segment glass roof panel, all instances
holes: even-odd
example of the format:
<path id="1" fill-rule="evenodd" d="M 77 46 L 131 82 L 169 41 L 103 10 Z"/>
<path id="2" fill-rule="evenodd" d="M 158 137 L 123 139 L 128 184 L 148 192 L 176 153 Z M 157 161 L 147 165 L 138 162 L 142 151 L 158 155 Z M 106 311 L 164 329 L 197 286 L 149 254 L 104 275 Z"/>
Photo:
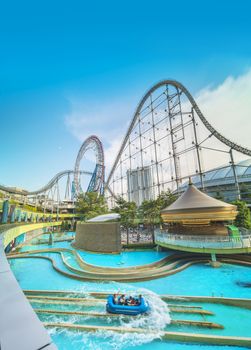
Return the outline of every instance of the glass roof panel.
<path id="1" fill-rule="evenodd" d="M 230 166 L 228 166 L 217 170 L 215 170 L 214 175 L 211 179 L 220 179 L 226 177 L 227 174 L 230 170 Z"/>
<path id="2" fill-rule="evenodd" d="M 247 168 L 244 174 L 245 175 L 251 175 L 251 166 Z"/>

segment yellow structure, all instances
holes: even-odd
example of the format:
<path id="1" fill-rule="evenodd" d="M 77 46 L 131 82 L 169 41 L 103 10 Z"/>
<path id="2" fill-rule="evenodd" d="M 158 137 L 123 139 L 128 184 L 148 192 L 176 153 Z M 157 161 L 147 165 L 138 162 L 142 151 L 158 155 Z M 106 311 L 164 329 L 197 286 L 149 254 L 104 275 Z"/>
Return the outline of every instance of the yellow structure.
<path id="1" fill-rule="evenodd" d="M 163 210 L 162 209 L 161 215 L 164 222 L 165 223 L 173 224 L 173 228 L 177 231 L 175 228 L 179 228 L 179 233 L 200 234 L 227 234 L 227 230 L 224 226 L 224 223 L 235 220 L 237 213 L 237 206 L 229 204 L 211 197 L 197 189 L 191 182 L 186 191 L 172 204 Z"/>
<path id="2" fill-rule="evenodd" d="M 40 229 L 48 227 L 59 226 L 63 223 L 60 221 L 57 222 L 38 223 L 30 224 L 21 224 L 14 227 L 10 228 L 3 232 L 3 244 L 4 248 L 13 240 L 21 234 Z"/>

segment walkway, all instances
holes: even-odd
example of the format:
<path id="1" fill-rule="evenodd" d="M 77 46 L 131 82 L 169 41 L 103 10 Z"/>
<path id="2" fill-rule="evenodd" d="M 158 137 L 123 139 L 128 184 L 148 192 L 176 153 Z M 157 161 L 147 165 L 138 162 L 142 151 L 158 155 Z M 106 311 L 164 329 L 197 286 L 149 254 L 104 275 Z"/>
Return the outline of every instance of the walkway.
<path id="1" fill-rule="evenodd" d="M 15 349 L 22 350 L 37 350 L 41 349 L 48 350 L 56 350 L 56 348 L 45 329 L 34 312 L 30 304 L 27 300 L 19 286 L 11 270 L 5 255 L 4 249 L 12 239 L 23 233 L 48 226 L 48 223 L 40 224 L 21 224 L 0 225 L 0 308 L 1 312 L 0 321 L 0 344 L 1 350 L 11 350 Z M 55 224 L 58 225 L 61 223 L 50 223 L 51 226 Z"/>
<path id="2" fill-rule="evenodd" d="M 195 236 L 173 234 L 157 229 L 155 232 L 155 241 L 157 245 L 171 249 L 181 251 L 185 251 L 198 253 L 219 254 L 243 254 L 251 252 L 251 235 L 245 235 L 240 238 L 234 238 L 227 236 L 205 236 L 193 235 Z"/>

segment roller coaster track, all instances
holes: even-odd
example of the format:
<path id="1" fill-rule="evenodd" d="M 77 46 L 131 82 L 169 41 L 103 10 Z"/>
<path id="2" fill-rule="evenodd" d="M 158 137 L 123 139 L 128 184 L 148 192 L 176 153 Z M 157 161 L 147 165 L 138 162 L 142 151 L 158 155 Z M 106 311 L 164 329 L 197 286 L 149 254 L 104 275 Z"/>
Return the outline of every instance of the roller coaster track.
<path id="1" fill-rule="evenodd" d="M 116 168 L 118 164 L 120 158 L 135 124 L 140 113 L 141 109 L 146 101 L 153 92 L 162 86 L 171 85 L 175 87 L 180 90 L 180 96 L 183 92 L 185 94 L 192 106 L 192 107 L 196 112 L 201 121 L 210 132 L 211 136 L 213 136 L 226 145 L 231 149 L 251 157 L 251 150 L 235 143 L 231 141 L 218 132 L 207 120 L 204 116 L 194 99 L 190 92 L 180 82 L 173 80 L 164 80 L 159 82 L 149 89 L 140 101 L 136 109 L 135 113 L 129 126 L 114 163 L 107 179 L 106 184 L 106 189 L 110 190 L 109 189 L 109 183 Z"/>
<path id="2" fill-rule="evenodd" d="M 77 194 L 80 190 L 79 179 L 79 174 L 84 174 L 93 175 L 90 183 L 91 187 L 91 190 L 103 192 L 104 174 L 104 153 L 102 144 L 96 135 L 92 135 L 85 140 L 80 149 L 77 157 L 74 170 L 67 170 L 57 173 L 48 183 L 48 184 L 35 191 L 18 190 L 20 189 L 0 185 L 0 190 L 10 193 L 27 196 L 31 195 L 31 196 L 46 192 L 54 186 L 61 177 L 68 175 L 73 174 Z M 251 157 L 251 150 L 229 140 L 216 130 L 208 121 L 204 116 L 190 92 L 186 88 L 186 87 L 179 82 L 174 80 L 164 80 L 159 82 L 149 89 L 140 101 L 137 107 L 131 122 L 129 126 L 109 175 L 105 184 L 105 189 L 109 191 L 112 196 L 116 198 L 116 194 L 112 192 L 109 184 L 118 164 L 124 149 L 142 108 L 144 104 L 154 91 L 161 87 L 170 85 L 176 88 L 179 95 L 184 94 L 191 104 L 192 108 L 197 114 L 201 121 L 210 133 L 209 136 L 213 136 L 231 149 Z M 94 173 L 86 171 L 79 171 L 80 162 L 85 152 L 90 149 L 94 149 L 96 156 L 96 167 Z"/>
<path id="3" fill-rule="evenodd" d="M 28 192 L 29 195 L 33 195 L 45 192 L 46 191 L 55 185 L 56 182 L 61 178 L 66 175 L 70 175 L 76 173 L 72 170 L 68 170 L 60 172 L 53 177 L 49 182 L 48 184 L 36 191 Z M 92 172 L 84 171 L 79 171 L 79 174 L 83 174 L 92 175 Z"/>
<path id="4" fill-rule="evenodd" d="M 62 177 L 67 176 L 73 175 L 77 194 L 80 192 L 80 175 L 82 174 L 91 175 L 91 180 L 87 191 L 100 191 L 101 194 L 103 190 L 104 176 L 104 156 L 103 147 L 101 142 L 97 136 L 92 135 L 86 139 L 81 146 L 76 159 L 75 166 L 74 170 L 65 170 L 58 173 L 49 181 L 46 185 L 39 189 L 34 191 L 29 191 L 7 186 L 0 185 L 0 190 L 13 194 L 28 196 L 32 196 L 44 193 L 52 188 Z M 95 152 L 96 160 L 96 167 L 94 172 L 86 171 L 80 171 L 80 162 L 86 151 L 90 150 L 91 149 Z"/>
<path id="5" fill-rule="evenodd" d="M 93 192 L 98 192 L 102 193 L 103 191 L 105 174 L 104 173 L 104 156 L 103 145 L 99 139 L 96 135 L 92 135 L 86 139 L 83 143 L 78 153 L 75 164 L 74 173 L 74 179 L 76 191 L 77 195 L 80 191 L 79 169 L 81 160 L 86 152 L 91 149 L 95 152 L 96 160 L 96 166 L 87 191 Z"/>
<path id="6" fill-rule="evenodd" d="M 2 190 L 6 192 L 14 194 L 29 195 L 35 195 L 46 192 L 48 190 L 54 186 L 61 178 L 67 175 L 70 175 L 75 173 L 74 170 L 65 170 L 56 174 L 46 185 L 39 189 L 35 191 L 29 191 L 19 190 L 14 188 L 1 185 L 0 186 L 0 190 Z M 83 174 L 92 175 L 92 172 L 86 171 L 79 171 L 79 174 Z"/>

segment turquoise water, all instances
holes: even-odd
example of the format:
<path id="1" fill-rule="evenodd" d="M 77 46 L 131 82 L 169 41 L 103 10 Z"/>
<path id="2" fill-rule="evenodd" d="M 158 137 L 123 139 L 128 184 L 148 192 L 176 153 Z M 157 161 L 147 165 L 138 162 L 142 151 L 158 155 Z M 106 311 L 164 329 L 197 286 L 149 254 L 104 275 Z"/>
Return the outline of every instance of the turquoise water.
<path id="1" fill-rule="evenodd" d="M 204 315 L 182 314 L 180 313 L 176 314 L 172 314 L 172 319 L 182 319 L 213 322 L 224 325 L 224 329 L 214 329 L 185 326 L 167 325 L 166 330 L 170 331 L 174 331 L 178 330 L 184 332 L 191 332 L 192 327 L 194 332 L 198 333 L 220 335 L 237 336 L 242 337 L 240 336 L 246 337 L 250 336 L 251 324 L 251 310 L 237 307 L 211 303 L 198 303 L 190 302 L 187 304 L 198 305 L 203 306 L 203 309 L 210 311 L 214 313 L 214 315 Z"/>
<path id="2" fill-rule="evenodd" d="M 241 266 L 224 264 L 217 269 L 205 264 L 194 265 L 183 271 L 167 277 L 155 280 L 133 283 L 103 282 L 85 282 L 71 279 L 56 272 L 48 260 L 32 259 L 17 259 L 9 261 L 12 269 L 20 285 L 24 289 L 58 290 L 79 291 L 86 293 L 93 291 L 121 291 L 130 291 L 147 293 L 151 291 L 160 294 L 218 296 L 251 298 L 251 289 L 239 286 L 237 282 L 251 282 L 251 268 Z M 244 348 L 184 344 L 169 342 L 163 342 L 151 334 L 138 335 L 129 333 L 121 334 L 110 332 L 104 332 L 92 333 L 50 329 L 50 333 L 59 350 L 73 350 L 91 349 L 98 350 L 109 349 L 116 350 L 124 349 L 129 350 L 136 349 L 148 350 L 152 349 L 159 350 L 165 349 L 182 350 L 231 350 Z M 165 325 L 164 329 L 170 331 L 179 331 L 221 335 L 250 336 L 251 322 L 251 310 L 215 304 L 203 303 L 204 309 L 214 312 L 214 316 L 205 316 L 190 314 L 171 314 L 173 319 L 182 319 L 202 321 L 209 321 L 224 324 L 224 330 L 216 330 L 187 326 Z M 118 255 L 100 254 L 85 252 L 79 252 L 86 262 L 101 266 L 123 267 L 147 264 L 161 259 L 174 252 L 140 251 L 136 252 L 124 252 Z M 73 316 L 68 322 L 83 324 L 122 325 L 117 320 L 86 318 Z M 67 322 L 67 316 L 53 316 L 39 315 L 41 320 L 56 321 Z M 60 255 L 55 253 L 42 253 L 53 258 L 61 269 L 68 271 L 62 262 Z M 65 309 L 62 305 L 32 303 L 33 307 L 40 308 Z M 104 312 L 104 303 L 96 306 L 85 306 L 85 310 Z M 150 321 L 163 323 L 163 313 L 151 315 Z M 61 247 L 73 249 L 69 242 L 59 242 L 47 247 Z M 68 252 L 63 254 L 72 266 L 78 267 L 75 261 Z M 27 246 L 23 250 L 45 249 L 47 245 Z M 67 310 L 82 310 L 83 306 L 76 307 L 67 305 Z M 156 301 L 156 304 L 160 303 L 160 298 Z M 195 303 L 189 302 L 189 304 L 197 305 Z"/>
<path id="3" fill-rule="evenodd" d="M 160 339 L 154 340 L 148 342 L 150 336 L 144 338 L 142 337 L 133 341 L 127 337 L 122 337 L 122 335 L 116 334 L 105 334 L 104 332 L 100 332 L 97 334 L 92 334 L 84 332 L 80 333 L 65 331 L 58 333 L 54 331 L 49 331 L 52 338 L 59 348 L 59 350 L 67 350 L 71 349 L 78 350 L 115 350 L 120 349 L 133 350 L 137 349 L 144 350 L 168 350 L 166 349 L 175 350 L 244 350 L 244 347 L 220 346 L 216 346 L 193 344 L 178 343 L 162 341 Z M 123 341 L 123 345 L 121 344 Z"/>
<path id="4" fill-rule="evenodd" d="M 238 281 L 251 281 L 251 273 L 250 268 L 241 266 L 224 264 L 218 269 L 213 268 L 209 265 L 204 265 L 200 264 L 192 266 L 176 274 L 160 279 L 148 281 L 131 283 L 105 282 L 87 282 L 74 280 L 64 276 L 54 271 L 50 262 L 45 260 L 28 258 L 30 259 L 20 259 L 10 260 L 11 267 L 22 288 L 25 289 L 40 289 L 44 290 L 48 289 L 59 290 L 85 290 L 89 291 L 102 290 L 121 290 L 143 288 L 147 288 L 158 294 L 191 295 L 216 296 L 251 298 L 251 289 L 242 287 L 237 284 Z M 57 262 L 59 267 L 67 271 L 62 262 L 58 254 L 50 253 Z"/>
<path id="5" fill-rule="evenodd" d="M 40 321 L 67 322 L 83 325 L 110 326 L 119 327 L 123 326 L 138 327 L 143 327 L 149 329 L 162 329 L 171 332 L 182 332 L 189 333 L 193 332 L 197 333 L 213 335 L 246 337 L 250 335 L 251 323 L 251 310 L 247 310 L 243 308 L 210 303 L 193 303 L 193 305 L 199 305 L 203 307 L 203 310 L 213 311 L 213 315 L 207 315 L 180 313 L 170 313 L 172 320 L 184 320 L 206 322 L 211 322 L 224 325 L 224 329 L 219 329 L 191 326 L 193 325 L 185 325 L 169 324 L 169 313 L 168 309 L 163 312 L 164 307 L 168 306 L 162 300 L 157 300 L 157 296 L 147 295 L 148 299 L 153 305 L 153 309 L 157 307 L 157 313 L 154 309 L 152 314 L 135 318 L 121 318 L 101 317 L 73 315 L 50 315 L 43 313 L 39 314 Z M 72 305 L 64 304 L 43 304 L 32 301 L 33 308 L 72 311 L 105 312 L 105 302 L 95 303 L 93 305 L 79 304 Z M 162 321 L 166 317 L 166 323 Z M 157 327 L 159 322 L 161 327 Z"/>
<path id="6" fill-rule="evenodd" d="M 164 258 L 174 252 L 161 252 L 153 251 L 149 250 L 133 252 L 129 251 L 122 252 L 119 254 L 100 254 L 76 250 L 84 260 L 85 262 L 99 266 L 118 267 L 118 268 L 148 264 L 152 263 L 156 261 Z M 75 249 L 71 246 L 71 242 L 54 242 L 53 246 L 45 244 L 25 246 L 20 250 L 22 251 L 51 248 L 62 248 Z"/>
<path id="7" fill-rule="evenodd" d="M 73 249 L 70 244 L 70 242 L 66 242 L 68 241 L 64 242 L 53 242 L 53 245 L 45 244 L 41 244 L 31 245 L 23 246 L 21 249 L 21 251 L 27 251 L 43 249 L 52 248 L 66 248 Z"/>
<path id="8" fill-rule="evenodd" d="M 119 254 L 98 254 L 86 252 L 81 251 L 77 250 L 83 259 L 88 263 L 93 264 L 98 266 L 102 266 L 119 267 L 117 268 L 125 267 L 142 265 L 151 263 L 164 258 L 171 254 L 168 252 L 144 251 L 132 252 L 123 252 Z"/>
<path id="9" fill-rule="evenodd" d="M 251 298 L 251 288 L 246 288 L 240 287 L 237 283 L 241 281 L 246 282 L 251 282 L 251 269 L 248 267 L 228 264 L 224 264 L 219 268 L 213 268 L 208 264 L 196 264 L 174 275 L 156 280 L 135 283 L 135 285 L 141 287 L 145 286 L 155 292 L 161 294 L 188 295 L 215 296 Z"/>
<path id="10" fill-rule="evenodd" d="M 51 315 L 39 314 L 41 321 L 54 322 L 66 322 L 89 325 L 117 326 L 142 327 L 152 329 L 162 329 L 172 332 L 192 332 L 204 334 L 240 336 L 249 336 L 251 324 L 251 310 L 247 310 L 237 307 L 232 307 L 210 303 L 206 303 L 178 302 L 184 304 L 202 306 L 204 310 L 213 311 L 213 315 L 171 313 L 171 318 L 176 320 L 183 319 L 198 321 L 205 321 L 218 323 L 224 325 L 225 329 L 212 329 L 193 327 L 190 326 L 165 324 L 163 329 L 163 312 L 160 316 L 164 302 L 156 299 L 157 297 L 150 294 L 147 297 L 150 302 L 154 301 L 154 307 L 159 306 L 152 315 L 140 316 L 138 319 L 132 318 L 122 321 L 121 318 L 115 319 L 107 317 L 101 318 L 95 318 L 92 316 L 81 316 Z M 130 349 L 134 346 L 141 346 L 145 350 L 146 343 L 150 342 L 157 349 L 162 349 L 163 342 L 154 339 L 155 337 L 149 330 L 147 334 L 141 334 L 133 335 L 126 333 L 122 335 L 117 333 L 109 332 L 100 332 L 96 335 L 89 333 L 60 330 L 60 335 L 52 329 L 52 334 L 57 344 L 61 344 L 62 340 L 61 335 L 65 333 L 62 339 L 69 337 L 74 345 L 74 349 L 84 349 L 85 344 L 89 344 L 90 348 L 99 349 Z M 49 308 L 63 310 L 76 310 L 87 311 L 104 312 L 105 302 L 95 303 L 91 306 L 77 304 L 69 306 L 65 305 L 41 304 L 32 302 L 33 307 L 47 309 Z M 165 342 L 166 348 L 170 345 L 174 349 L 186 349 L 187 345 L 185 344 L 179 347 L 180 344 Z M 68 342 L 62 344 L 62 349 L 67 349 Z M 194 345 L 195 350 L 201 347 Z M 212 347 L 202 347 L 209 350 Z M 221 349 L 221 347 L 213 347 L 215 349 Z M 157 334 L 161 335 L 161 331 Z"/>

